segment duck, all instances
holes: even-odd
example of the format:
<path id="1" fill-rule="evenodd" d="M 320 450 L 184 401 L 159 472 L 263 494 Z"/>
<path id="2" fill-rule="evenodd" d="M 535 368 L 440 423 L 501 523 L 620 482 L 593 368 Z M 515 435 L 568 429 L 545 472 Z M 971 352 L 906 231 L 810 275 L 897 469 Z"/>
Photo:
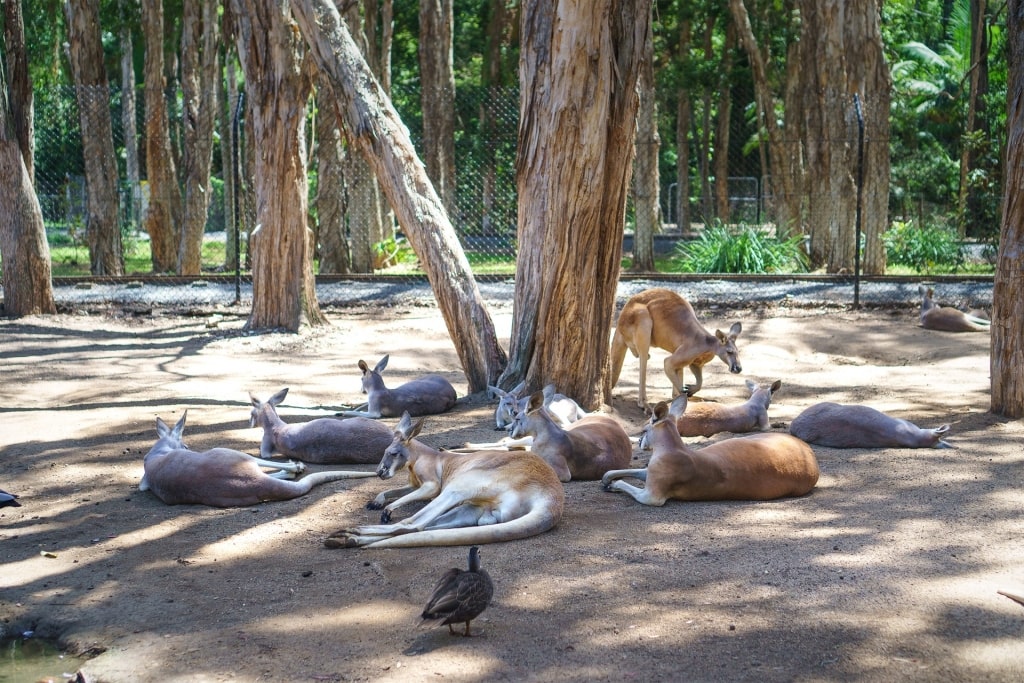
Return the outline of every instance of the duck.
<path id="1" fill-rule="evenodd" d="M 448 626 L 450 635 L 457 635 L 452 624 L 464 623 L 464 629 L 461 636 L 470 637 L 470 622 L 481 614 L 490 603 L 493 593 L 493 583 L 487 572 L 481 567 L 479 547 L 474 546 L 469 549 L 467 571 L 452 567 L 438 581 L 422 613 L 423 623 L 440 620 L 440 624 Z"/>
<path id="2" fill-rule="evenodd" d="M 9 506 L 14 507 L 19 507 L 22 505 L 17 502 L 18 495 L 7 493 L 6 491 L 0 490 L 0 508 Z"/>

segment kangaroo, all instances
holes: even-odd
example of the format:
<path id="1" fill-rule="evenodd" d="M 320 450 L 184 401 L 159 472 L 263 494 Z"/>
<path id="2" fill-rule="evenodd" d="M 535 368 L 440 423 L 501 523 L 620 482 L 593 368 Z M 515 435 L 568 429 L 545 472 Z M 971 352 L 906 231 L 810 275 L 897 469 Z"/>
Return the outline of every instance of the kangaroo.
<path id="1" fill-rule="evenodd" d="M 724 405 L 712 402 L 689 403 L 685 413 L 678 418 L 677 427 L 680 435 L 684 437 L 704 436 L 709 437 L 721 432 L 742 433 L 757 431 L 766 431 L 770 428 L 767 411 L 775 392 L 781 387 L 781 380 L 777 380 L 770 385 L 759 385 L 748 379 L 745 383 L 752 396 L 745 403 L 734 405 Z"/>
<path id="2" fill-rule="evenodd" d="M 611 344 L 610 353 L 612 364 L 612 387 L 618 383 L 627 347 L 638 358 L 640 363 L 638 406 L 646 409 L 646 377 L 649 352 L 652 346 L 665 350 L 671 354 L 664 360 L 664 368 L 676 394 L 684 392 L 694 396 L 702 386 L 702 368 L 716 356 L 724 362 L 732 373 L 743 372 L 735 341 L 743 329 L 740 322 L 734 322 L 727 334 L 717 329 L 713 336 L 700 324 L 690 303 L 675 292 L 661 287 L 646 290 L 630 298 L 621 311 Z M 688 366 L 695 379 L 695 384 L 684 386 L 684 370 Z"/>
<path id="3" fill-rule="evenodd" d="M 290 389 L 284 388 L 263 402 L 250 393 L 251 404 L 250 427 L 260 427 L 264 430 L 259 453 L 262 458 L 270 458 L 276 452 L 288 457 L 315 464 L 377 464 L 392 440 L 392 430 L 387 426 L 373 419 L 361 417 L 342 419 L 332 417 L 318 418 L 304 423 L 286 424 L 278 414 L 276 408 L 285 398 Z"/>
<path id="4" fill-rule="evenodd" d="M 627 469 L 607 472 L 602 479 L 603 490 L 625 492 L 642 504 L 661 507 L 669 499 L 692 501 L 735 500 L 765 500 L 806 494 L 814 488 L 819 476 L 819 468 L 812 449 L 804 442 L 790 435 L 770 432 L 723 440 L 698 450 L 689 447 L 683 443 L 675 423 L 686 408 L 686 394 L 675 399 L 670 405 L 662 401 L 656 405 L 642 439 L 654 451 L 646 469 Z M 646 482 L 643 488 L 631 485 L 622 480 L 628 476 Z"/>
<path id="5" fill-rule="evenodd" d="M 455 389 L 445 378 L 435 374 L 426 375 L 412 380 L 393 389 L 389 389 L 385 386 L 381 375 L 388 363 L 389 355 L 385 355 L 372 370 L 363 360 L 358 361 L 358 366 L 362 372 L 362 392 L 368 395 L 367 410 L 354 409 L 341 411 L 336 415 L 347 417 L 363 417 L 376 419 L 382 417 L 397 417 L 407 411 L 413 416 L 418 416 L 443 413 L 454 406 L 457 399 Z"/>
<path id="6" fill-rule="evenodd" d="M 576 401 L 569 397 L 557 392 L 554 384 L 548 384 L 543 389 L 544 405 L 550 414 L 561 426 L 566 427 L 588 416 L 587 412 L 582 409 Z"/>
<path id="7" fill-rule="evenodd" d="M 536 392 L 530 396 L 526 409 L 518 412 L 513 419 L 511 437 L 515 439 L 529 436 L 534 437 L 530 449 L 546 461 L 554 470 L 561 482 L 567 482 L 573 479 L 594 480 L 599 479 L 609 470 L 627 467 L 632 456 L 632 445 L 628 436 L 620 424 L 608 415 L 590 415 L 564 428 L 554 420 L 544 405 L 544 396 L 542 392 Z"/>
<path id="8" fill-rule="evenodd" d="M 246 506 L 268 501 L 292 499 L 308 493 L 314 486 L 342 479 L 373 477 L 374 472 L 342 471 L 322 472 L 311 474 L 297 481 L 286 481 L 284 477 L 292 477 L 304 471 L 305 465 L 294 462 L 282 463 L 259 459 L 242 452 L 226 448 L 216 448 L 202 452 L 191 451 L 181 440 L 187 414 L 186 410 L 172 429 L 159 416 L 156 421 L 158 440 L 144 458 L 144 474 L 139 485 L 140 491 L 150 490 L 166 504 L 198 504 L 216 507 Z M 273 468 L 278 471 L 272 474 L 265 473 L 260 467 Z"/>
<path id="9" fill-rule="evenodd" d="M 488 389 L 500 399 L 495 410 L 495 416 L 496 430 L 506 430 L 510 427 L 517 402 L 521 398 L 526 387 L 526 382 L 522 381 L 510 391 L 506 392 L 498 387 L 488 385 Z"/>
<path id="10" fill-rule="evenodd" d="M 966 313 L 954 308 L 940 306 L 933 301 L 934 289 L 919 284 L 919 292 L 922 296 L 922 302 L 920 312 L 920 324 L 922 328 L 941 331 L 955 332 L 990 331 L 991 321 Z"/>
<path id="11" fill-rule="evenodd" d="M 922 429 L 908 421 L 890 416 L 871 407 L 860 405 L 842 405 L 825 401 L 809 407 L 790 423 L 790 433 L 811 444 L 837 448 L 873 448 L 894 447 L 917 448 L 953 448 L 943 438 L 950 428 L 947 423 L 933 429 Z"/>
<path id="12" fill-rule="evenodd" d="M 340 530 L 324 540 L 327 547 L 400 547 L 470 545 L 508 541 L 537 535 L 554 527 L 560 521 L 564 506 L 564 490 L 553 470 L 538 456 L 530 452 L 490 451 L 462 454 L 436 450 L 416 440 L 425 420 L 414 422 L 406 411 L 395 428 L 393 441 L 386 451 L 377 469 L 379 478 L 390 479 L 404 466 L 409 469 L 409 486 L 382 492 L 367 505 L 371 509 L 383 509 L 380 524 Z M 390 524 L 393 511 L 409 503 L 429 500 L 420 510 L 398 523 Z"/>

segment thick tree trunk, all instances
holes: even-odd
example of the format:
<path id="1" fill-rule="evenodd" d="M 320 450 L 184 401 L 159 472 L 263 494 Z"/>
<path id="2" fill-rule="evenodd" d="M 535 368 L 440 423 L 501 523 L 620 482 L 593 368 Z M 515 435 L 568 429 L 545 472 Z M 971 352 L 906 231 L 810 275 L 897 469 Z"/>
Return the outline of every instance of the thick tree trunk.
<path id="1" fill-rule="evenodd" d="M 323 274 L 342 274 L 350 272 L 350 260 L 345 225 L 345 207 L 342 165 L 344 152 L 338 118 L 335 108 L 335 99 L 327 79 L 321 74 L 316 96 L 318 115 L 316 119 L 317 133 L 317 165 L 318 177 L 316 201 L 317 227 L 316 231 L 320 257 L 319 272 Z"/>
<path id="2" fill-rule="evenodd" d="M 736 35 L 735 22 L 726 17 L 726 34 L 722 49 L 721 65 L 719 70 L 718 99 L 716 110 L 716 119 L 713 163 L 715 182 L 714 188 L 715 214 L 724 224 L 732 223 L 729 196 L 729 166 L 732 113 L 731 73 L 733 68 L 733 51 L 736 45 Z"/>
<path id="3" fill-rule="evenodd" d="M 649 32 L 644 51 L 644 59 L 640 77 L 640 98 L 636 139 L 636 155 L 634 160 L 632 192 L 635 222 L 631 271 L 636 272 L 655 272 L 654 247 L 654 236 L 661 230 L 659 161 L 660 139 L 658 131 L 658 115 L 653 66 L 653 39 Z"/>
<path id="4" fill-rule="evenodd" d="M 302 41 L 285 5 L 254 0 L 232 0 L 233 13 L 237 19 L 237 48 L 246 78 L 253 129 L 253 145 L 258 152 L 255 162 L 257 208 L 256 225 L 250 238 L 253 284 L 253 305 L 245 329 L 254 330 L 281 328 L 297 332 L 303 320 L 314 326 L 327 322 L 317 303 L 312 265 L 312 243 L 308 225 L 308 187 L 306 161 L 305 120 L 306 103 L 311 91 L 311 83 L 301 67 Z"/>
<path id="5" fill-rule="evenodd" d="M 183 221 L 178 247 L 177 272 L 182 275 L 199 275 L 202 269 L 202 244 L 208 217 L 211 193 L 210 177 L 212 162 L 213 137 L 217 108 L 217 82 L 220 77 L 218 0 L 185 0 L 181 47 L 184 148 L 184 204 Z"/>
<path id="6" fill-rule="evenodd" d="M 145 133 L 146 169 L 148 188 L 148 207 L 145 213 L 144 224 L 150 240 L 153 269 L 155 273 L 173 272 L 177 264 L 178 229 L 181 224 L 182 202 L 171 145 L 168 110 L 165 95 L 165 77 L 163 44 L 164 28 L 162 0 L 142 0 L 142 25 L 145 33 L 144 94 L 146 117 Z"/>
<path id="7" fill-rule="evenodd" d="M 99 0 L 65 0 L 64 8 L 67 24 L 71 69 L 76 87 L 87 190 L 87 212 L 86 227 L 90 256 L 90 266 L 92 275 L 122 275 L 124 267 L 119 219 L 118 174 L 114 153 L 110 107 L 110 89 L 105 69 L 99 22 Z"/>
<path id="8" fill-rule="evenodd" d="M 34 182 L 34 121 L 32 81 L 29 73 L 22 8 L 22 0 L 5 0 L 3 13 L 4 17 L 4 39 L 9 96 L 9 106 L 17 141 L 21 149 L 30 182 Z"/>
<path id="9" fill-rule="evenodd" d="M 27 315 L 56 313 L 51 281 L 51 263 L 41 210 L 33 186 L 20 136 L 21 132 L 32 127 L 16 123 L 14 108 L 9 102 L 14 99 L 8 89 L 4 70 L 0 67 L 0 259 L 2 263 L 3 315 L 20 317 Z M 14 54 L 14 59 L 25 61 L 24 42 L 7 45 L 9 64 L 12 59 L 12 51 L 21 52 L 20 56 Z M 22 107 L 17 112 L 18 116 L 31 115 L 31 109 Z M 6 30 L 17 30 L 8 24 Z M 20 3 L 9 0 L 7 5 Z M 10 20 L 9 12 L 5 19 Z"/>
<path id="10" fill-rule="evenodd" d="M 608 349 L 621 256 L 621 242 L 634 146 L 638 100 L 637 84 L 643 64 L 644 47 L 651 29 L 649 0 L 611 0 L 553 5 L 539 0 L 527 0 L 523 6 L 520 67 L 521 105 L 517 182 L 520 205 L 518 233 L 519 243 L 510 363 L 501 383 L 509 387 L 523 379 L 532 390 L 551 382 L 586 408 L 593 408 L 601 400 L 610 401 Z"/>
<path id="11" fill-rule="evenodd" d="M 413 148 L 406 129 L 366 63 L 332 3 L 327 0 L 292 0 L 292 7 L 302 31 L 312 49 L 319 69 L 329 78 L 338 101 L 337 107 L 352 141 L 371 164 L 387 195 L 412 246 L 424 267 L 462 364 L 471 393 L 482 391 L 495 382 L 506 362 L 505 354 L 497 341 L 493 322 L 485 306 L 467 260 L 452 226 Z"/>
<path id="12" fill-rule="evenodd" d="M 454 151 L 455 109 L 455 88 L 452 38 L 454 23 L 452 0 L 419 0 L 419 58 L 421 81 L 421 104 L 423 123 L 423 149 L 427 172 L 449 215 L 453 215 L 456 183 Z"/>
<path id="13" fill-rule="evenodd" d="M 1009 0 L 1007 13 L 1008 61 L 1006 177 L 1003 194 L 1000 242 L 994 284 L 991 335 L 991 412 L 1017 418 L 1024 417 L 1024 343 L 1024 266 L 1024 0 Z"/>

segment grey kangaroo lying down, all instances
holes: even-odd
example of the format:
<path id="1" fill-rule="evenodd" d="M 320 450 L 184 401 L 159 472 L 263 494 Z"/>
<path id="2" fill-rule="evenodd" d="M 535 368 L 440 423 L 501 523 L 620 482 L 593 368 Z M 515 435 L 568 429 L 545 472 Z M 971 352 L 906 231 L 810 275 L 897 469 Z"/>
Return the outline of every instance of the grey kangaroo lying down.
<path id="1" fill-rule="evenodd" d="M 285 463 L 262 460 L 242 452 L 226 448 L 216 448 L 201 452 L 192 451 L 181 441 L 187 410 L 172 429 L 159 416 L 156 420 L 158 439 L 144 459 L 144 474 L 138 488 L 143 491 L 149 490 L 166 504 L 197 504 L 219 507 L 247 506 L 269 501 L 292 499 L 308 493 L 314 486 L 343 479 L 373 477 L 375 472 L 337 471 L 313 473 L 297 481 L 285 480 L 304 471 L 305 467 L 302 463 L 289 462 Z M 275 472 L 269 475 L 262 467 L 275 468 Z"/>
<path id="2" fill-rule="evenodd" d="M 387 388 L 381 376 L 388 363 L 389 355 L 385 355 L 372 369 L 362 360 L 358 361 L 358 366 L 362 372 L 362 392 L 367 394 L 366 410 L 344 410 L 338 413 L 339 416 L 376 418 L 385 417 L 398 417 L 407 411 L 413 416 L 419 416 L 443 413 L 452 408 L 457 400 L 455 389 L 444 377 L 434 374 L 426 375 L 412 380 L 392 389 Z"/>
<path id="3" fill-rule="evenodd" d="M 810 406 L 794 419 L 790 426 L 790 433 L 811 444 L 839 448 L 871 448 L 894 447 L 919 448 L 952 448 L 950 444 L 942 440 L 950 428 L 947 423 L 933 429 L 923 429 L 906 420 L 892 417 L 873 408 L 861 405 L 844 405 L 828 402 L 824 402 Z"/>

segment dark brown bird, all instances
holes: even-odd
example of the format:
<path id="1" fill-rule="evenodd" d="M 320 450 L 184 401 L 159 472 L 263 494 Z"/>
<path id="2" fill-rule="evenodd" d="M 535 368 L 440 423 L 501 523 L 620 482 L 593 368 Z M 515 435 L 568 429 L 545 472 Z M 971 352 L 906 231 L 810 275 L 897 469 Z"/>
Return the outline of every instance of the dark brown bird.
<path id="1" fill-rule="evenodd" d="M 493 596 L 493 584 L 487 572 L 480 567 L 479 547 L 474 546 L 469 549 L 468 570 L 450 569 L 441 577 L 434 589 L 421 615 L 424 621 L 443 619 L 440 623 L 449 627 L 450 634 L 455 635 L 452 623 L 465 623 L 463 636 L 470 636 L 470 622 L 485 610 Z"/>
<path id="2" fill-rule="evenodd" d="M 17 502 L 18 495 L 7 493 L 6 491 L 0 490 L 0 507 L 5 507 L 10 506 L 15 507 L 19 507 L 22 505 Z"/>

